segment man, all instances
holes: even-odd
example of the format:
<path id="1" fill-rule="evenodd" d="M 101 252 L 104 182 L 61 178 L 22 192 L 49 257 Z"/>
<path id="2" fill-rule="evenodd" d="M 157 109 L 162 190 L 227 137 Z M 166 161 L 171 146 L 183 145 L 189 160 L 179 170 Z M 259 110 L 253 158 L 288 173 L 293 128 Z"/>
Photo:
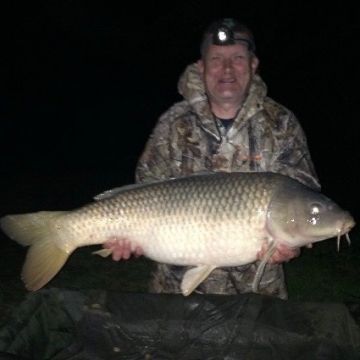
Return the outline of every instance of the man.
<path id="1" fill-rule="evenodd" d="M 255 53 L 255 44 L 252 32 L 248 27 L 231 19 L 225 19 L 215 22 L 205 31 L 200 49 L 201 59 L 187 67 L 179 80 L 178 89 L 184 100 L 173 105 L 160 118 L 153 131 L 139 160 L 136 172 L 136 182 L 145 182 L 189 175 L 200 172 L 267 171 L 277 172 L 290 176 L 311 187 L 320 190 L 320 185 L 310 155 L 305 134 L 293 113 L 283 106 L 266 96 L 267 88 L 257 72 L 259 61 Z M 200 293 L 231 294 L 250 292 L 258 262 L 238 267 L 216 269 L 195 290 Z M 269 261 L 259 287 L 260 293 L 286 299 L 287 292 L 281 263 L 300 255 L 300 250 L 290 250 L 282 246 L 276 252 Z M 164 264 L 157 264 L 150 287 L 150 292 L 181 293 L 180 283 L 186 268 Z M 125 240 L 119 241 L 115 239 L 107 243 L 106 247 L 117 247 L 113 253 L 114 260 L 130 257 L 132 251 L 138 255 L 143 252 L 139 248 L 131 250 L 131 243 Z M 262 258 L 267 247 L 265 245 L 258 255 L 258 259 Z"/>

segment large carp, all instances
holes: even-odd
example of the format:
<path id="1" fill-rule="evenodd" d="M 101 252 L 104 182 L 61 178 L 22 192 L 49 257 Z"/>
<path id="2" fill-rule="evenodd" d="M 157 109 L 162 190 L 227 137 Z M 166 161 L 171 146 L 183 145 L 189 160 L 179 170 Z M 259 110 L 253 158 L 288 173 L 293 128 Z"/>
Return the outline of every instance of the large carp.
<path id="1" fill-rule="evenodd" d="M 268 172 L 235 172 L 203 174 L 144 184 L 130 185 L 108 191 L 95 197 L 96 201 L 71 211 L 42 211 L 34 213 L 4 216 L 0 221 L 1 228 L 8 236 L 24 246 L 29 246 L 22 272 L 22 277 L 28 290 L 35 291 L 47 284 L 60 270 L 72 252 L 79 247 L 104 243 L 111 238 L 129 238 L 133 250 L 140 245 L 145 256 L 155 261 L 169 264 L 195 266 L 185 273 L 181 286 L 184 295 L 189 295 L 216 267 L 237 266 L 254 262 L 264 242 L 269 244 L 269 249 L 259 267 L 253 286 L 256 292 L 264 266 L 279 243 L 293 248 L 335 237 L 340 241 L 340 237 L 345 234 L 349 243 L 348 232 L 356 225 L 353 217 L 326 196 L 287 176 Z"/>

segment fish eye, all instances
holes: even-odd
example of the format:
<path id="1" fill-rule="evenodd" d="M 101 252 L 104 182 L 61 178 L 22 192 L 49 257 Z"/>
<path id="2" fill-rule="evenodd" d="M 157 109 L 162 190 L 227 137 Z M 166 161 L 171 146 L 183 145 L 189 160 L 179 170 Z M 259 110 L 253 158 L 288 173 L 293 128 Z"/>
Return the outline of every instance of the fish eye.
<path id="1" fill-rule="evenodd" d="M 321 204 L 317 203 L 314 203 L 311 205 L 310 212 L 312 215 L 317 215 L 321 213 L 322 211 L 323 206 Z"/>

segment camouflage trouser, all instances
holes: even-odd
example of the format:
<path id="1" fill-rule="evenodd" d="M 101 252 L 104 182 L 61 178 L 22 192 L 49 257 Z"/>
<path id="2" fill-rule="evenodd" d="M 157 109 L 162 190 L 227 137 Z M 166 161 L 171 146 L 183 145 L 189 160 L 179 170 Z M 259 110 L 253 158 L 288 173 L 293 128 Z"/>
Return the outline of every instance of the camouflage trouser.
<path id="1" fill-rule="evenodd" d="M 252 285 L 258 262 L 244 266 L 221 268 L 216 269 L 196 288 L 195 292 L 203 294 L 226 294 L 228 295 L 252 292 Z M 181 293 L 180 285 L 184 272 L 190 267 L 185 267 L 163 264 L 157 264 L 157 267 L 153 273 L 153 278 L 149 285 L 149 291 L 153 293 Z M 273 265 L 267 264 L 259 285 L 259 293 L 265 295 L 276 297 L 282 299 L 287 299 L 288 295 L 285 283 L 283 269 L 282 265 Z"/>

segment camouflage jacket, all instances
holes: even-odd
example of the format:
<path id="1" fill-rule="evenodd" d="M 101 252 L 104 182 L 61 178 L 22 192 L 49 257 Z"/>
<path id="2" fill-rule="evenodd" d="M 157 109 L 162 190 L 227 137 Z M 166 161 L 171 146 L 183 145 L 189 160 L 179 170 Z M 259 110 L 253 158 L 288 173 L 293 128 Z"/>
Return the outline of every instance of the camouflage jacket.
<path id="1" fill-rule="evenodd" d="M 266 96 L 267 88 L 260 76 L 256 75 L 253 80 L 247 97 L 230 128 L 226 129 L 212 113 L 205 93 L 204 86 L 195 64 L 190 64 L 179 79 L 178 89 L 184 100 L 173 105 L 161 116 L 153 131 L 139 160 L 136 172 L 136 182 L 145 182 L 182 176 L 205 171 L 268 171 L 277 172 L 290 176 L 311 187 L 320 190 L 320 185 L 310 155 L 305 134 L 294 114 L 283 106 Z M 234 268 L 216 269 L 197 287 L 197 292 L 204 293 L 233 294 L 251 291 L 251 285 L 257 269 L 257 263 Z M 184 268 L 158 263 L 150 288 L 152 292 L 180 293 L 180 283 L 184 272 Z M 287 295 L 282 266 L 267 264 L 260 288 L 260 293 L 286 299 Z"/>
<path id="2" fill-rule="evenodd" d="M 205 92 L 203 83 L 194 63 L 188 66 L 179 80 L 178 89 L 184 100 L 175 104 L 161 116 L 153 131 L 142 155 L 139 160 L 136 173 L 136 182 L 144 182 L 182 176 L 203 171 L 269 171 L 278 172 L 292 177 L 315 189 L 320 189 L 320 185 L 311 159 L 305 134 L 294 114 L 283 106 L 266 96 L 267 88 L 260 76 L 256 75 L 253 80 L 246 100 L 236 117 L 231 127 L 227 131 L 220 121 L 214 117 L 210 109 Z"/>

